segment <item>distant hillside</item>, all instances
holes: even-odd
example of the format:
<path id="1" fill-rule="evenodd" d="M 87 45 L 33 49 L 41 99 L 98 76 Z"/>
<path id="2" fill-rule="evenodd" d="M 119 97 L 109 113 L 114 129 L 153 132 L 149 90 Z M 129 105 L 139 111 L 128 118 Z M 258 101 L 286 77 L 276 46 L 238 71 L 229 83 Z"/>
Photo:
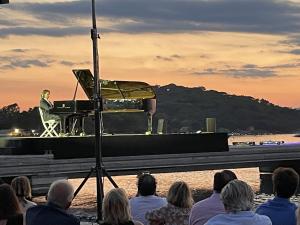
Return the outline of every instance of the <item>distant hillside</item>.
<path id="1" fill-rule="evenodd" d="M 193 88 L 188 88 L 172 84 L 165 86 L 155 87 L 157 98 L 157 111 L 153 119 L 154 129 L 156 132 L 157 120 L 163 118 L 165 121 L 164 131 L 171 132 L 194 132 L 200 130 L 205 131 L 205 119 L 211 117 L 216 118 L 218 131 L 246 133 L 264 133 L 268 132 L 275 133 L 282 133 L 295 132 L 300 130 L 300 110 L 277 106 L 263 99 L 257 99 L 247 96 L 238 96 L 212 90 L 207 90 L 203 87 Z M 136 133 L 144 132 L 147 128 L 147 120 L 144 113 L 114 113 L 112 114 L 104 114 L 104 132 L 111 133 Z M 12 127 L 16 127 L 30 129 L 37 129 L 41 128 L 40 118 L 36 108 L 21 112 L 16 103 L 0 109 L 0 129 L 7 129 Z M 86 129 L 89 133 L 93 133 L 93 126 L 94 122 L 91 118 L 86 120 Z"/>
<path id="2" fill-rule="evenodd" d="M 256 132 L 293 132 L 300 129 L 300 111 L 298 110 L 277 106 L 263 99 L 257 99 L 247 96 L 238 96 L 212 90 L 206 90 L 202 87 L 196 88 L 187 88 L 171 84 L 169 85 L 156 88 L 158 103 L 156 117 L 165 117 L 171 130 L 175 131 L 183 127 L 187 127 L 193 131 L 201 129 L 205 131 L 205 118 L 210 117 L 216 118 L 217 122 L 217 127 L 219 130 Z"/>

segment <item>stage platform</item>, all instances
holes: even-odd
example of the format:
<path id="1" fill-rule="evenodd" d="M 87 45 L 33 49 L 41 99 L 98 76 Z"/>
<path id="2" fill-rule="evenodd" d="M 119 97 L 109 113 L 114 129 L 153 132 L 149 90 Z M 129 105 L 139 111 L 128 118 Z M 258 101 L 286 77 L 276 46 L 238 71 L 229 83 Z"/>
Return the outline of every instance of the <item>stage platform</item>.
<path id="1" fill-rule="evenodd" d="M 211 152 L 221 152 L 228 151 L 228 137 L 227 133 L 202 133 L 200 134 L 167 134 L 155 135 L 133 134 L 125 134 L 103 135 L 102 140 L 102 153 L 103 157 L 134 156 L 145 155 L 176 154 Z M 95 151 L 94 147 L 95 141 L 95 136 L 86 136 L 82 137 L 78 136 L 73 136 L 69 137 L 48 137 L 44 138 L 36 137 L 17 137 L 1 138 L 2 148 L 2 153 L 0 147 L 0 154 L 5 155 L 28 155 L 53 154 L 55 159 L 82 158 L 86 158 L 95 157 Z"/>

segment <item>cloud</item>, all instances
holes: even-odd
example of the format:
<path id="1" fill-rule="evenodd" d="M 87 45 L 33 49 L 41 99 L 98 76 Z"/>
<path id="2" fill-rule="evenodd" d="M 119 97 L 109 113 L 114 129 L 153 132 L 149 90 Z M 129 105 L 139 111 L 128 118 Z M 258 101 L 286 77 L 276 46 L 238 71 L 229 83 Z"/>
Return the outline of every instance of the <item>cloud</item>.
<path id="1" fill-rule="evenodd" d="M 29 49 L 12 49 L 9 51 L 16 53 L 24 53 L 30 51 Z"/>
<path id="2" fill-rule="evenodd" d="M 19 68 L 23 68 L 23 69 L 35 67 L 49 67 L 57 63 L 71 68 L 75 66 L 78 66 L 90 64 L 92 62 L 88 61 L 75 62 L 68 60 L 56 60 L 57 56 L 51 56 L 43 54 L 41 54 L 41 51 L 37 49 L 11 49 L 10 51 L 9 49 L 10 54 L 6 56 L 0 56 L 0 70 L 11 70 Z M 28 54 L 23 54 L 21 53 L 26 53 L 29 52 L 35 55 L 35 58 L 26 56 Z"/>
<path id="3" fill-rule="evenodd" d="M 87 34 L 90 30 L 86 27 L 67 27 L 63 28 L 51 27 L 50 28 L 44 27 L 39 28 L 33 27 L 14 27 L 10 28 L 0 28 L 0 37 L 6 37 L 9 35 L 29 36 L 32 35 L 42 35 L 46 36 L 59 37 L 76 35 L 80 35 Z"/>
<path id="4" fill-rule="evenodd" d="M 5 63 L 0 64 L 0 69 L 4 70 L 20 68 L 41 67 L 47 67 L 51 65 L 48 62 L 36 59 L 25 59 L 7 58 Z"/>
<path id="5" fill-rule="evenodd" d="M 193 75 L 214 75 L 219 74 L 219 71 L 216 70 L 211 68 L 208 68 L 204 70 L 200 72 L 201 71 L 192 72 Z"/>
<path id="6" fill-rule="evenodd" d="M 159 55 L 155 57 L 156 60 L 171 61 L 172 61 L 183 58 L 184 57 L 177 54 L 173 54 L 175 55 L 167 56 L 169 57 L 161 56 Z"/>
<path id="7" fill-rule="evenodd" d="M 201 0 L 197 1 L 191 0 L 176 0 L 172 1 L 168 0 L 105 0 L 100 1 L 96 1 L 98 19 L 103 19 L 111 21 L 111 25 L 107 25 L 100 31 L 107 32 L 142 33 L 147 32 L 170 33 L 174 32 L 215 31 L 238 32 L 269 33 L 278 34 L 283 33 L 287 34 L 298 33 L 300 29 L 300 24 L 297 22 L 300 18 L 300 4 L 294 2 L 279 0 Z M 23 12 L 40 20 L 52 23 L 52 28 L 47 28 L 40 27 L 35 29 L 28 24 L 22 27 L 20 31 L 15 30 L 13 26 L 8 24 L 9 20 L 1 20 L 3 24 L 7 24 L 6 30 L 0 29 L 0 33 L 5 31 L 5 35 L 13 34 L 20 35 L 30 35 L 30 31 L 38 35 L 61 36 L 67 35 L 86 34 L 86 28 L 83 29 L 82 20 L 90 20 L 91 14 L 91 3 L 87 0 L 76 1 L 33 3 L 20 3 L 10 4 L 10 10 Z M 63 28 L 58 28 L 62 25 L 67 26 Z"/>
<path id="8" fill-rule="evenodd" d="M 289 53 L 297 55 L 300 55 L 300 49 L 293 49 L 295 50 L 291 50 Z"/>
<path id="9" fill-rule="evenodd" d="M 58 62 L 59 64 L 64 65 L 69 67 L 71 66 L 75 66 L 84 65 L 91 64 L 91 62 L 89 61 L 75 62 L 74 62 L 67 60 L 62 60 Z"/>
<path id="10" fill-rule="evenodd" d="M 272 77 L 277 76 L 276 71 L 272 70 L 268 68 L 260 68 L 256 65 L 252 64 L 246 64 L 241 67 L 242 68 L 232 69 L 220 69 L 208 68 L 202 71 L 200 71 L 192 72 L 193 75 L 222 75 L 231 76 L 237 78 L 246 78 L 244 77 L 253 78 L 259 78 Z"/>
<path id="11" fill-rule="evenodd" d="M 275 71 L 271 70 L 266 70 L 250 68 L 248 69 L 236 69 L 224 70 L 220 71 L 227 75 L 239 78 L 250 77 L 250 78 L 267 77 L 273 77 L 277 75 Z"/>
<path id="12" fill-rule="evenodd" d="M 63 60 L 58 62 L 61 64 L 67 66 L 72 66 L 77 65 L 75 63 L 70 61 Z"/>
<path id="13" fill-rule="evenodd" d="M 257 65 L 253 64 L 247 64 L 243 65 L 243 68 L 257 68 Z"/>
<path id="14" fill-rule="evenodd" d="M 300 45 L 300 35 L 298 34 L 290 34 L 287 39 L 279 42 L 281 44 L 285 44 L 291 46 L 297 45 L 296 46 Z"/>

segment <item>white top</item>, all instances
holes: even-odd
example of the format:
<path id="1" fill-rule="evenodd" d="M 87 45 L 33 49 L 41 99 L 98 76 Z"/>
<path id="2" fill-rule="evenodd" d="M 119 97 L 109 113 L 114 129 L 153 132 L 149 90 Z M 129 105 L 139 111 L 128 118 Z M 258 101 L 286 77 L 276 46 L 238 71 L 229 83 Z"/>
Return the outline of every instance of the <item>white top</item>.
<path id="1" fill-rule="evenodd" d="M 148 222 L 145 218 L 145 216 L 146 212 L 151 211 L 153 210 L 161 207 L 167 205 L 167 203 L 166 198 L 159 197 L 154 195 L 149 195 L 151 196 L 140 196 L 132 198 L 129 202 L 130 204 L 131 213 L 133 221 L 134 220 L 139 221 L 146 225 L 148 224 Z"/>

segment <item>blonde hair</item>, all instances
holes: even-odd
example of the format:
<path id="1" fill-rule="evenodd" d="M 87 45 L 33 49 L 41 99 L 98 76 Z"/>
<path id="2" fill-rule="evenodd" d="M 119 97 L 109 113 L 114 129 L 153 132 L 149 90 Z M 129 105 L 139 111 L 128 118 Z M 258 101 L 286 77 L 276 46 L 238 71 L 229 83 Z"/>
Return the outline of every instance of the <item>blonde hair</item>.
<path id="1" fill-rule="evenodd" d="M 41 94 L 41 98 L 44 98 L 46 93 L 50 93 L 50 90 L 44 89 L 46 90 L 43 90 Z"/>
<path id="2" fill-rule="evenodd" d="M 17 197 L 24 197 L 30 199 L 32 198 L 31 191 L 31 187 L 29 179 L 25 176 L 20 176 L 15 178 L 14 178 L 11 183 L 11 185 L 15 192 Z"/>
<path id="3" fill-rule="evenodd" d="M 103 203 L 103 212 L 104 222 L 107 223 L 114 225 L 127 222 L 131 220 L 131 215 L 130 211 L 128 198 L 126 192 L 121 188 L 116 188 L 111 190 L 105 195 Z"/>
<path id="4" fill-rule="evenodd" d="M 190 188 L 189 188 L 188 184 L 183 181 L 177 181 L 172 184 L 169 190 L 167 195 L 167 199 L 168 203 L 181 208 L 191 208 L 193 204 L 193 200 Z"/>

